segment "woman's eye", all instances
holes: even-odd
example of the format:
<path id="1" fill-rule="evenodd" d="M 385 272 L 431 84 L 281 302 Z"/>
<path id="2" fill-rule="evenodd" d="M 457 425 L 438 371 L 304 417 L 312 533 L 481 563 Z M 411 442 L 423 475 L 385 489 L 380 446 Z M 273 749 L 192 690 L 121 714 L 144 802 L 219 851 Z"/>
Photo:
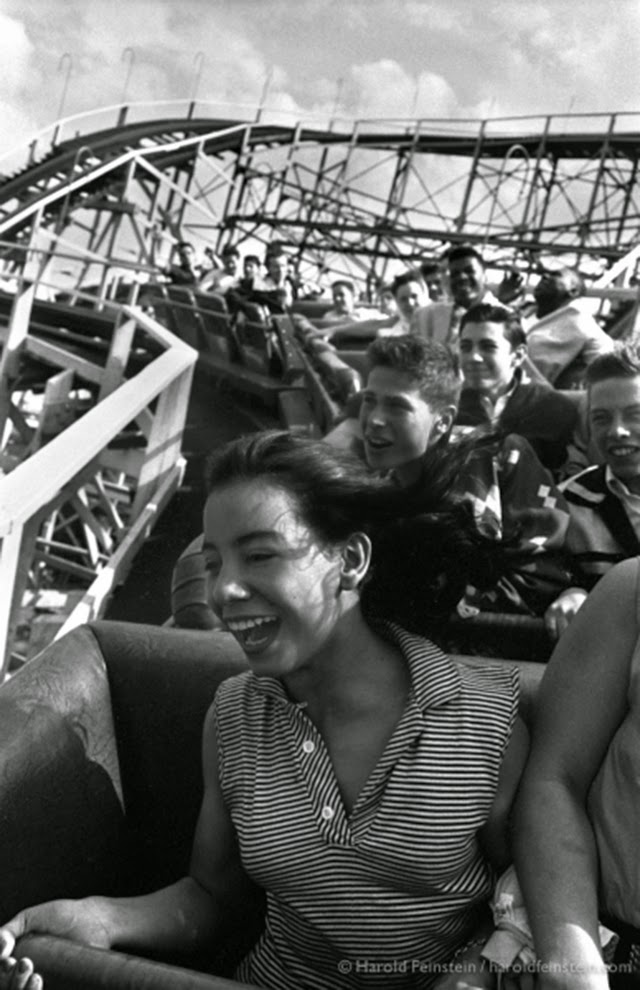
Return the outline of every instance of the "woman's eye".
<path id="1" fill-rule="evenodd" d="M 248 554 L 246 558 L 248 562 L 253 563 L 261 563 L 271 559 L 275 556 L 272 552 L 264 551 L 258 551 Z"/>
<path id="2" fill-rule="evenodd" d="M 214 575 L 220 571 L 221 565 L 220 561 L 214 560 L 205 560 L 205 570 L 207 574 Z"/>

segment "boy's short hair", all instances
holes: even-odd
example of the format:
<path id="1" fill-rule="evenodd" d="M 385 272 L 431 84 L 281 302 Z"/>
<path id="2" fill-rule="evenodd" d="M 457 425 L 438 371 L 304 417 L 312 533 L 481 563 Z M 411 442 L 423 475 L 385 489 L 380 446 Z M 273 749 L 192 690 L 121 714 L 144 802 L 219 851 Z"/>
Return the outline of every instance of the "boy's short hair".
<path id="1" fill-rule="evenodd" d="M 460 335 L 469 323 L 494 323 L 502 326 L 504 336 L 513 350 L 520 346 L 526 346 L 526 337 L 519 314 L 515 311 L 505 306 L 486 303 L 479 303 L 469 308 L 463 315 L 460 326 Z"/>
<path id="2" fill-rule="evenodd" d="M 377 338 L 367 349 L 367 360 L 369 371 L 377 367 L 384 367 L 407 374 L 412 378 L 420 392 L 422 398 L 435 411 L 450 405 L 458 407 L 462 383 L 462 379 L 458 357 L 449 347 L 444 344 L 428 341 L 414 334 L 405 334 L 397 336 L 388 336 Z"/>
<path id="3" fill-rule="evenodd" d="M 337 288 L 342 287 L 346 289 L 355 297 L 356 289 L 354 284 L 352 280 L 346 279 L 339 279 L 332 282 L 331 287 L 332 291 Z"/>
<path id="4" fill-rule="evenodd" d="M 412 283 L 417 283 L 423 286 L 426 292 L 426 286 L 424 279 L 420 270 L 416 268 L 410 269 L 400 274 L 394 278 L 391 284 L 391 290 L 395 298 L 399 289 L 404 285 Z"/>
<path id="5" fill-rule="evenodd" d="M 221 257 L 234 257 L 239 258 L 240 254 L 239 250 L 233 245 L 226 245 L 221 252 Z"/>
<path id="6" fill-rule="evenodd" d="M 596 383 L 612 378 L 629 378 L 640 377 L 640 345 L 628 343 L 617 343 L 613 351 L 599 355 L 588 366 L 585 373 L 585 382 L 588 390 Z"/>

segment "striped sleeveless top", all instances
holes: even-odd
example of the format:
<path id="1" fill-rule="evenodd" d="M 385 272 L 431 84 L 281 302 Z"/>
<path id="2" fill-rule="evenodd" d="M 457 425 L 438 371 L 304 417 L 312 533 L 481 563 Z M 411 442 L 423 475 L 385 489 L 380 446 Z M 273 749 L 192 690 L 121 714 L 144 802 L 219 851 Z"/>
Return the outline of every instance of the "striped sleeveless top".
<path id="1" fill-rule="evenodd" d="M 236 829 L 244 870 L 268 894 L 265 931 L 238 969 L 235 978 L 273 990 L 343 990 L 360 987 L 429 987 L 458 947 L 471 936 L 480 907 L 491 894 L 494 877 L 478 846 L 477 833 L 486 820 L 495 794 L 501 762 L 517 711 L 517 673 L 513 668 L 457 666 L 431 643 L 389 624 L 383 633 L 398 645 L 408 663 L 412 685 L 404 713 L 351 812 L 346 815 L 325 743 L 301 705 L 291 702 L 279 680 L 245 673 L 224 682 L 217 691 L 215 706 L 222 791 Z"/>

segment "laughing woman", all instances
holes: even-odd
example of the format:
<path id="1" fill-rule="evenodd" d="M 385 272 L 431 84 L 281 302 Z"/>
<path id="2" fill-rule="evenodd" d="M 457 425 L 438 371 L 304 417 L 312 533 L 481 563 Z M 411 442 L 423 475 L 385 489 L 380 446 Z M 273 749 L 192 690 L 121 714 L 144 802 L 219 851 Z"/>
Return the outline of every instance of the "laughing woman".
<path id="1" fill-rule="evenodd" d="M 80 901 L 57 901 L 22 912 L 2 929 L 4 957 L 10 958 L 15 938 L 29 931 L 46 931 L 96 946 L 168 952 L 210 949 L 232 917 L 240 927 L 247 892 L 258 887 L 266 894 L 265 931 L 237 969 L 238 980 L 275 990 L 426 987 L 480 930 L 496 869 L 506 862 L 506 821 L 526 750 L 526 733 L 517 719 L 517 676 L 503 668 L 456 666 L 429 641 L 407 631 L 417 603 L 435 618 L 458 600 L 472 571 L 484 570 L 496 543 L 478 537 L 466 510 L 441 500 L 443 484 L 416 499 L 367 474 L 360 463 L 318 442 L 278 432 L 243 438 L 220 451 L 211 464 L 209 494 L 204 513 L 204 549 L 212 604 L 247 655 L 249 671 L 222 683 L 205 722 L 203 743 L 204 797 L 194 841 L 190 875 L 154 894 L 128 899 L 93 897 Z M 5 986 L 35 990 L 39 976 L 6 961 Z"/>

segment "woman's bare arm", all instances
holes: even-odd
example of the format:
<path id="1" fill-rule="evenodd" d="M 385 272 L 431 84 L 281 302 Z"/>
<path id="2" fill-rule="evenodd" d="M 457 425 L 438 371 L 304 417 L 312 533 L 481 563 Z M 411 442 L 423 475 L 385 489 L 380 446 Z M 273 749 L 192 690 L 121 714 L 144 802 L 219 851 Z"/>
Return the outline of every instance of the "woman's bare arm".
<path id="1" fill-rule="evenodd" d="M 629 560 L 611 570 L 598 584 L 559 641 L 543 679 L 530 756 L 517 805 L 515 841 L 516 863 L 532 926 L 538 956 L 549 969 L 542 982 L 543 986 L 593 988 L 608 986 L 600 956 L 597 931 L 597 859 L 594 835 L 586 810 L 587 793 L 614 734 L 626 713 L 630 663 L 638 635 L 636 612 L 637 560 Z"/>

